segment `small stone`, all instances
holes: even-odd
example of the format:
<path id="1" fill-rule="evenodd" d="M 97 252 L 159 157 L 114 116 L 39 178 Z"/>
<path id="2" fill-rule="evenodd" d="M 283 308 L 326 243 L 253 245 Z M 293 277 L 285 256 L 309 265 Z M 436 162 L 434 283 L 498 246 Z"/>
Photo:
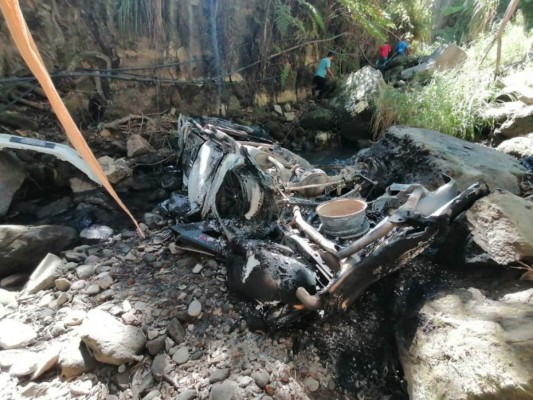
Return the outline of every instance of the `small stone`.
<path id="1" fill-rule="evenodd" d="M 90 227 L 83 229 L 80 233 L 80 238 L 84 240 L 86 244 L 87 243 L 97 243 L 101 241 L 109 239 L 113 234 L 113 229 L 107 226 L 99 225 L 91 225 Z"/>
<path id="2" fill-rule="evenodd" d="M 64 304 L 69 300 L 69 298 L 68 294 L 63 292 L 58 297 L 56 301 L 58 307 L 60 307 Z"/>
<path id="3" fill-rule="evenodd" d="M 70 387 L 70 391 L 72 395 L 76 396 L 80 396 L 89 395 L 93 386 L 92 382 L 89 380 L 86 380 L 82 381 L 74 382 Z"/>
<path id="4" fill-rule="evenodd" d="M 129 373 L 128 373 L 124 371 L 123 372 L 119 372 L 119 373 L 112 377 L 112 381 L 117 385 L 119 389 L 123 390 L 127 390 L 129 388 L 130 384 L 130 380 Z M 109 400 L 109 396 L 108 396 L 106 400 Z"/>
<path id="5" fill-rule="evenodd" d="M 59 357 L 59 350 L 56 348 L 50 348 L 38 354 L 37 359 L 36 367 L 31 379 L 34 380 L 40 377 L 55 366 L 57 364 Z"/>
<path id="6" fill-rule="evenodd" d="M 194 299 L 189 305 L 187 311 L 189 316 L 190 315 L 192 317 L 196 317 L 200 315 L 202 310 L 202 306 L 200 302 L 196 299 Z"/>
<path id="7" fill-rule="evenodd" d="M 252 374 L 252 378 L 253 378 L 257 386 L 261 388 L 262 390 L 270 381 L 270 375 L 266 370 L 262 369 L 258 371 L 257 371 Z"/>
<path id="8" fill-rule="evenodd" d="M 160 379 L 169 365 L 168 357 L 164 354 L 158 354 L 154 359 L 152 363 L 152 372 L 153 376 L 157 379 Z"/>
<path id="9" fill-rule="evenodd" d="M 24 347 L 33 342 L 37 338 L 37 334 L 34 329 L 30 326 L 14 320 L 8 319 L 0 320 L 0 348 L 5 349 L 12 349 Z"/>
<path id="10" fill-rule="evenodd" d="M 125 364 L 123 364 L 119 366 L 117 370 L 118 370 L 119 373 L 123 373 L 125 372 L 127 368 Z"/>
<path id="11" fill-rule="evenodd" d="M 48 253 L 31 275 L 24 289 L 28 294 L 34 294 L 42 290 L 47 289 L 53 286 L 56 279 L 58 278 L 65 267 L 63 260 L 53 254 Z"/>
<path id="12" fill-rule="evenodd" d="M 169 336 L 173 339 L 176 344 L 180 344 L 181 343 L 185 340 L 186 334 L 185 328 L 183 326 L 176 318 L 173 318 L 170 322 L 167 328 L 167 332 Z"/>
<path id="13" fill-rule="evenodd" d="M 127 146 L 127 153 L 128 157 L 134 157 L 149 153 L 155 151 L 153 147 L 139 134 L 133 134 L 128 138 L 126 146 Z"/>
<path id="14" fill-rule="evenodd" d="M 53 326 L 51 330 L 51 334 L 53 337 L 57 337 L 61 335 L 67 331 L 63 322 L 61 321 L 57 321 Z"/>
<path id="15" fill-rule="evenodd" d="M 190 360 L 199 360 L 203 355 L 204 354 L 203 351 L 199 350 L 195 351 L 190 355 Z"/>
<path id="16" fill-rule="evenodd" d="M 237 383 L 227 380 L 223 382 L 216 383 L 212 386 L 209 397 L 209 400 L 232 400 L 235 398 L 237 387 Z"/>
<path id="17" fill-rule="evenodd" d="M 209 381 L 211 384 L 223 381 L 228 378 L 230 374 L 230 370 L 227 368 L 223 369 L 220 369 L 215 371 L 210 374 Z"/>
<path id="18" fill-rule="evenodd" d="M 64 278 L 59 278 L 55 280 L 55 287 L 60 291 L 66 291 L 71 287 L 71 283 L 68 279 Z"/>
<path id="19" fill-rule="evenodd" d="M 99 257 L 95 255 L 90 255 L 84 260 L 84 264 L 89 265 L 94 265 L 100 262 L 100 257 Z"/>
<path id="20" fill-rule="evenodd" d="M 78 278 L 84 280 L 91 277 L 95 272 L 96 267 L 93 265 L 82 265 L 78 267 L 77 266 L 76 271 Z"/>
<path id="21" fill-rule="evenodd" d="M 88 295 L 94 295 L 99 293 L 100 292 L 100 288 L 99 285 L 95 284 L 91 285 L 85 290 L 85 292 Z"/>
<path id="22" fill-rule="evenodd" d="M 165 346 L 165 342 L 166 336 L 163 335 L 159 337 L 154 339 L 147 342 L 146 347 L 150 355 L 154 356 L 163 350 Z"/>
<path id="23" fill-rule="evenodd" d="M 253 380 L 250 376 L 242 376 L 238 379 L 238 383 L 239 387 L 244 388 L 248 386 Z"/>
<path id="24" fill-rule="evenodd" d="M 178 394 L 175 398 L 175 400 L 192 400 L 196 398 L 197 398 L 197 394 L 195 390 L 191 389 L 188 389 Z"/>
<path id="25" fill-rule="evenodd" d="M 181 347 L 176 351 L 172 357 L 173 360 L 179 365 L 186 363 L 189 359 L 189 352 L 187 347 Z"/>
<path id="26" fill-rule="evenodd" d="M 100 288 L 104 290 L 108 289 L 113 285 L 114 281 L 112 277 L 109 272 L 104 272 L 100 274 L 99 274 L 97 278 L 97 283 Z"/>
<path id="27" fill-rule="evenodd" d="M 192 272 L 192 273 L 197 274 L 198 274 L 202 271 L 203 267 L 203 265 L 201 264 L 197 264 L 193 267 Z"/>
<path id="28" fill-rule="evenodd" d="M 276 104 L 274 104 L 273 107 L 275 113 L 281 116 L 282 114 L 283 116 L 283 111 L 280 105 Z"/>
<path id="29" fill-rule="evenodd" d="M 86 347 L 85 344 L 81 343 L 79 338 L 72 338 L 61 350 L 59 356 L 59 363 L 62 376 L 68 379 L 82 374 L 91 370 L 96 364 L 95 360 L 92 357 Z"/>
<path id="30" fill-rule="evenodd" d="M 67 262 L 65 265 L 65 269 L 68 271 L 72 270 L 78 267 L 79 264 L 75 262 Z"/>
<path id="31" fill-rule="evenodd" d="M 317 380 L 311 377 L 306 377 L 303 382 L 307 390 L 311 392 L 316 392 L 318 389 L 320 384 L 319 383 Z"/>
<path id="32" fill-rule="evenodd" d="M 26 376 L 30 374 L 35 371 L 36 367 L 36 354 L 32 352 L 26 352 L 28 353 L 23 353 L 16 358 L 14 362 L 11 366 L 9 370 L 9 375 L 16 377 L 21 377 Z"/>
<path id="33" fill-rule="evenodd" d="M 77 291 L 82 289 L 87 285 L 87 281 L 85 280 L 78 280 L 80 281 L 73 282 L 70 289 L 74 291 Z"/>

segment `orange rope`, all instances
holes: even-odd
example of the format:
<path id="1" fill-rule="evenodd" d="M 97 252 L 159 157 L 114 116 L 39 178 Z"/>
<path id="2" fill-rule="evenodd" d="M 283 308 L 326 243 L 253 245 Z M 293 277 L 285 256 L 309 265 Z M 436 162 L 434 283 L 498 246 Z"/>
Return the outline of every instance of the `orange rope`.
<path id="1" fill-rule="evenodd" d="M 102 184 L 108 192 L 131 219 L 137 228 L 140 235 L 144 237 L 139 225 L 129 210 L 121 200 L 113 188 L 95 157 L 72 118 L 55 88 L 30 32 L 28 28 L 20 7 L 18 0 L 0 0 L 0 8 L 4 16 L 13 40 L 27 65 L 38 81 L 46 94 L 49 101 L 53 109 L 73 146 L 87 163 L 99 179 Z"/>

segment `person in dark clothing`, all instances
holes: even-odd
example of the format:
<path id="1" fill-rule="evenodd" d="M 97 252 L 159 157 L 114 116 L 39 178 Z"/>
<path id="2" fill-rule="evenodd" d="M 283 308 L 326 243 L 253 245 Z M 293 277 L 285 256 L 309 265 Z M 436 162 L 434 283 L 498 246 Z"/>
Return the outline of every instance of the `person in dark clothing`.
<path id="1" fill-rule="evenodd" d="M 318 99 L 321 99 L 326 91 L 327 78 L 330 77 L 334 79 L 333 73 L 331 71 L 331 62 L 334 58 L 334 54 L 331 50 L 327 54 L 327 56 L 321 59 L 317 67 L 313 80 L 314 87 L 313 90 L 319 90 Z"/>

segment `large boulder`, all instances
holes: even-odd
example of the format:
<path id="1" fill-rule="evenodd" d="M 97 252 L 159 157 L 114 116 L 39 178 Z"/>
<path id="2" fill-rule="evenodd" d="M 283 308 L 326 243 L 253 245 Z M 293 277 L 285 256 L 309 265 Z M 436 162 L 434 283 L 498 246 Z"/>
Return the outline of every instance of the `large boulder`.
<path id="1" fill-rule="evenodd" d="M 340 131 L 342 137 L 351 142 L 355 142 L 360 139 L 369 139 L 372 137 L 371 126 L 371 120 L 372 116 L 371 105 L 372 101 L 378 96 L 381 89 L 386 86 L 381 72 L 369 66 L 367 66 L 349 75 L 345 82 L 341 84 L 335 93 L 328 106 L 334 111 Z"/>
<path id="2" fill-rule="evenodd" d="M 506 138 L 511 138 L 525 135 L 532 132 L 533 128 L 533 105 L 525 107 L 519 110 L 511 116 L 508 120 L 503 123 L 496 133 Z"/>
<path id="3" fill-rule="evenodd" d="M 56 254 L 72 245 L 78 238 L 78 234 L 76 230 L 72 228 L 64 226 L 53 226 L 49 225 L 39 226 L 0 225 L 0 277 L 18 273 L 29 272 L 33 270 L 49 252 Z"/>
<path id="4" fill-rule="evenodd" d="M 0 217 L 5 216 L 10 206 L 13 196 L 25 180 L 27 173 L 21 162 L 9 153 L 0 150 Z"/>
<path id="5" fill-rule="evenodd" d="M 530 70 L 525 70 L 523 71 L 517 72 L 502 78 L 499 82 L 500 86 L 502 89 L 500 93 L 497 97 L 498 100 L 509 101 L 517 100 L 529 105 L 533 105 L 533 78 Z"/>
<path id="6" fill-rule="evenodd" d="M 519 158 L 528 157 L 533 157 L 533 133 L 531 133 L 526 136 L 516 137 L 505 141 L 498 145 L 497 150 L 501 151 Z"/>
<path id="7" fill-rule="evenodd" d="M 383 188 L 395 182 L 418 182 L 433 190 L 444 183 L 440 174 L 447 174 L 456 180 L 460 191 L 477 181 L 485 181 L 491 190 L 502 188 L 516 194 L 520 192 L 519 182 L 527 172 L 525 168 L 518 160 L 513 157 L 493 149 L 469 142 L 431 130 L 401 126 L 392 126 L 383 137 L 370 148 L 366 150 L 356 158 L 356 162 L 372 179 L 377 180 Z"/>
<path id="8" fill-rule="evenodd" d="M 443 45 L 436 49 L 426 61 L 417 66 L 403 70 L 401 74 L 401 79 L 411 79 L 416 74 L 420 72 L 429 70 L 430 71 L 434 70 L 443 71 L 452 69 L 463 63 L 467 58 L 466 52 L 455 44 L 450 43 Z"/>
<path id="9" fill-rule="evenodd" d="M 530 399 L 533 395 L 533 305 L 530 301 L 522 303 L 519 296 L 504 297 L 497 301 L 486 298 L 477 288 L 453 290 L 439 293 L 432 299 L 426 302 L 418 312 L 406 319 L 397 327 L 396 334 L 400 354 L 400 358 L 408 385 L 409 398 L 413 400 L 454 399 Z"/>
<path id="10" fill-rule="evenodd" d="M 481 118 L 493 122 L 500 124 L 513 117 L 515 113 L 527 107 L 522 101 L 512 101 L 514 102 L 493 103 L 487 108 L 480 113 Z"/>
<path id="11" fill-rule="evenodd" d="M 476 201 L 466 213 L 467 222 L 474 241 L 497 263 L 505 265 L 521 261 L 529 262 L 533 260 L 533 203 L 509 192 L 495 191 L 489 195 Z"/>

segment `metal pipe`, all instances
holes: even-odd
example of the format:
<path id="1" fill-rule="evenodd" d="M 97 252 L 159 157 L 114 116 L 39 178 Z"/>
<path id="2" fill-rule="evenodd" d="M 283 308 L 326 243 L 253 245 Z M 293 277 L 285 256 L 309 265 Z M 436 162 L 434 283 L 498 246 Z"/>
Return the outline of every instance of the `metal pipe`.
<path id="1" fill-rule="evenodd" d="M 314 228 L 304 220 L 301 214 L 300 209 L 297 205 L 293 209 L 294 217 L 294 221 L 298 226 L 312 241 L 316 243 L 322 248 L 327 251 L 331 253 L 336 254 L 336 249 L 334 243 L 328 240 Z"/>
<path id="2" fill-rule="evenodd" d="M 365 247 L 369 244 L 381 238 L 391 231 L 396 225 L 387 218 L 382 221 L 375 227 L 365 235 L 347 247 L 338 251 L 336 254 L 339 259 L 345 258 L 359 251 Z"/>
<path id="3" fill-rule="evenodd" d="M 302 186 L 292 186 L 287 188 L 287 190 L 292 191 L 296 191 L 306 189 L 314 188 L 325 187 L 342 183 L 344 182 L 344 180 L 341 180 L 337 181 L 325 183 Z"/>

